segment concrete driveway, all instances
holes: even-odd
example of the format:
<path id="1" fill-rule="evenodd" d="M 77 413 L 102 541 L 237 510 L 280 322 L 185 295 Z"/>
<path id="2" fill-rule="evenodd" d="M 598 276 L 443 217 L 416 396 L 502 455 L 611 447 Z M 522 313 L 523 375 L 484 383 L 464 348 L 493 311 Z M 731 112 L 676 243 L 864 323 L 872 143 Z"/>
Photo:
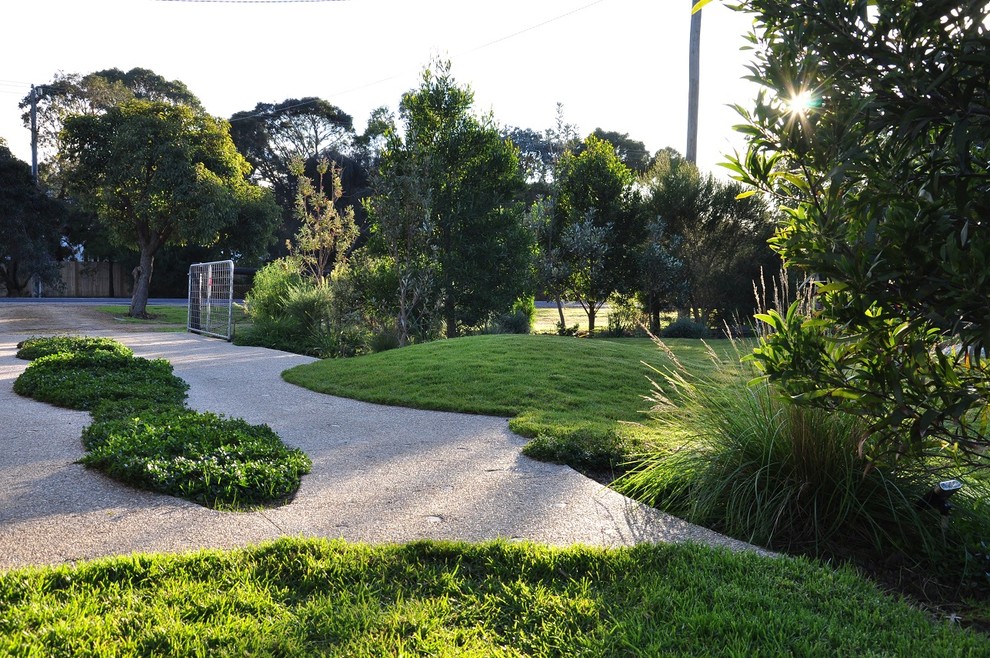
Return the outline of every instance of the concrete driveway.
<path id="1" fill-rule="evenodd" d="M 285 369 L 312 359 L 269 349 L 241 347 L 191 334 L 121 331 L 94 310 L 62 305 L 59 310 L 40 304 L 0 305 L 0 568 L 57 563 L 135 552 L 181 551 L 207 547 L 236 547 L 284 536 L 340 538 L 365 542 L 403 542 L 419 539 L 483 541 L 499 538 L 565 545 L 576 543 L 604 546 L 690 540 L 739 548 L 753 548 L 636 503 L 566 467 L 535 461 L 520 454 L 526 440 L 508 431 L 507 419 L 381 406 L 319 394 L 284 383 L 279 374 Z M 29 336 L 56 333 L 109 336 L 131 347 L 139 356 L 168 358 L 178 375 L 190 384 L 188 406 L 270 425 L 289 445 L 303 449 L 314 463 L 294 500 L 283 507 L 254 512 L 220 512 L 168 496 L 132 489 L 75 463 L 83 454 L 79 435 L 90 420 L 87 413 L 60 409 L 14 395 L 11 385 L 28 363 L 14 358 L 17 342 Z"/>

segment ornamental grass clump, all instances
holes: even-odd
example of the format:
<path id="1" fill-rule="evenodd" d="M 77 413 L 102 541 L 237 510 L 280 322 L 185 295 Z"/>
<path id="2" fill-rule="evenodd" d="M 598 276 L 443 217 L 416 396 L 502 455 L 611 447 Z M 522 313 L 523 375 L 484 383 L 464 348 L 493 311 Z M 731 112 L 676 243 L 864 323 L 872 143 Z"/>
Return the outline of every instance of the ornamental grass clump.
<path id="1" fill-rule="evenodd" d="M 59 406 L 90 411 L 95 421 L 83 433 L 83 443 L 88 452 L 81 462 L 131 485 L 184 498 L 213 508 L 246 509 L 288 501 L 299 487 L 301 476 L 310 471 L 311 461 L 302 451 L 287 448 L 267 425 L 252 425 L 243 420 L 196 412 L 185 408 L 187 384 L 172 373 L 172 365 L 164 359 L 150 360 L 135 357 L 127 347 L 106 339 L 53 337 L 32 339 L 21 347 L 29 357 L 38 356 L 13 384 L 16 393 Z"/>
<path id="2" fill-rule="evenodd" d="M 859 417 L 791 404 L 765 380 L 749 381 L 754 374 L 747 364 L 727 363 L 712 354 L 717 366 L 708 377 L 696 378 L 676 369 L 662 374 L 652 396 L 658 431 L 686 437 L 680 445 L 654 450 L 637 458 L 634 468 L 613 485 L 624 493 L 684 519 L 775 550 L 826 557 L 835 557 L 911 569 L 922 567 L 932 573 L 940 568 L 965 578 L 968 543 L 990 528 L 984 501 L 987 487 L 978 480 L 968 481 L 966 491 L 953 499 L 955 510 L 946 531 L 938 511 L 920 503 L 934 483 L 926 468 L 885 470 L 869 462 L 858 451 L 866 429 Z"/>

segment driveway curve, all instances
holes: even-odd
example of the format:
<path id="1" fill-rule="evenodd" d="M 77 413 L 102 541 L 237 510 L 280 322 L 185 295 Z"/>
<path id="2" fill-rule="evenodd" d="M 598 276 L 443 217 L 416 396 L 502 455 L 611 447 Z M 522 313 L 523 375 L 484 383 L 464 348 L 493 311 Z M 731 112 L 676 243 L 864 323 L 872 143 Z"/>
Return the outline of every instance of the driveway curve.
<path id="1" fill-rule="evenodd" d="M 421 539 L 481 541 L 500 538 L 563 545 L 623 546 L 642 542 L 695 541 L 741 549 L 752 547 L 636 503 L 566 467 L 534 461 L 520 453 L 525 440 L 509 431 L 505 418 L 395 408 L 318 394 L 284 382 L 281 371 L 312 359 L 268 349 L 237 346 L 192 334 L 121 330 L 110 325 L 92 308 L 0 303 L 0 568 L 59 563 L 136 552 L 174 552 L 210 547 L 238 547 L 284 536 L 340 538 L 364 542 L 403 542 Z M 109 336 L 129 346 L 141 357 L 169 359 L 178 375 L 190 384 L 188 406 L 270 425 L 287 444 L 305 450 L 314 465 L 289 505 L 255 512 L 220 512 L 172 497 L 130 488 L 76 463 L 83 453 L 79 435 L 90 420 L 88 413 L 60 409 L 15 395 L 11 385 L 28 364 L 14 357 L 17 342 L 27 337 L 58 333 Z"/>

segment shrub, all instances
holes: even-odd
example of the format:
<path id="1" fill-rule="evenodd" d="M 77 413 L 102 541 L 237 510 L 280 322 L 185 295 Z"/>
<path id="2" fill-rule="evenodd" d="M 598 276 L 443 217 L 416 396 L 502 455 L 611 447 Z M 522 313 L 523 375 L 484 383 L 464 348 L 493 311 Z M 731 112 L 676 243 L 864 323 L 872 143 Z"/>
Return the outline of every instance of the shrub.
<path id="1" fill-rule="evenodd" d="M 615 294 L 610 298 L 609 303 L 608 325 L 606 331 L 606 335 L 612 337 L 619 337 L 644 334 L 642 328 L 645 324 L 647 319 L 634 297 Z"/>
<path id="2" fill-rule="evenodd" d="M 712 333 L 707 325 L 687 318 L 679 318 L 662 330 L 660 336 L 666 338 L 689 338 L 702 339 L 711 337 Z"/>
<path id="3" fill-rule="evenodd" d="M 82 337 L 76 336 L 53 336 L 49 337 L 34 337 L 18 343 L 16 357 L 22 359 L 31 360 L 57 353 L 86 353 L 105 352 L 128 357 L 133 356 L 133 352 L 125 346 L 109 338 Z"/>
<path id="4" fill-rule="evenodd" d="M 530 333 L 536 318 L 536 311 L 535 298 L 532 294 L 527 296 L 521 297 L 514 302 L 508 314 L 503 316 L 501 324 L 505 327 L 503 333 L 513 333 L 526 334 Z"/>
<path id="5" fill-rule="evenodd" d="M 292 259 L 284 258 L 272 262 L 258 270 L 254 277 L 252 287 L 245 297 L 245 309 L 254 322 L 263 322 L 267 320 L 277 320 L 284 315 L 286 302 L 292 289 L 299 286 L 303 280 L 299 272 L 298 263 Z"/>
<path id="6" fill-rule="evenodd" d="M 96 422 L 84 430 L 83 443 L 89 452 L 81 461 L 88 466 L 98 467 L 110 476 L 147 489 L 178 496 L 212 507 L 245 507 L 285 500 L 298 490 L 301 475 L 309 472 L 311 460 L 299 450 L 287 448 L 267 425 L 251 425 L 243 420 L 187 410 Z"/>
<path id="7" fill-rule="evenodd" d="M 187 384 L 173 374 L 168 361 L 136 358 L 124 347 L 99 342 L 104 339 L 77 339 L 83 351 L 63 351 L 36 358 L 13 384 L 16 393 L 61 406 L 92 411 L 95 422 L 84 431 L 83 442 L 89 453 L 80 461 L 136 486 L 183 497 L 209 506 L 230 507 L 253 506 L 285 500 L 297 490 L 301 475 L 309 471 L 310 461 L 302 452 L 286 448 L 268 426 L 251 426 L 242 420 L 197 413 L 183 408 Z M 40 352 L 65 344 L 57 338 L 40 340 L 27 346 Z"/>
<path id="8" fill-rule="evenodd" d="M 163 359 L 149 360 L 127 356 L 114 352 L 98 350 L 91 352 L 61 352 L 35 359 L 15 381 L 13 388 L 16 393 L 58 406 L 90 411 L 97 405 L 137 399 L 156 405 L 181 405 L 189 385 L 172 374 L 172 366 Z"/>
<path id="9" fill-rule="evenodd" d="M 378 332 L 372 335 L 369 342 L 369 348 L 374 352 L 383 352 L 400 347 L 399 340 L 396 331 L 387 329 Z"/>

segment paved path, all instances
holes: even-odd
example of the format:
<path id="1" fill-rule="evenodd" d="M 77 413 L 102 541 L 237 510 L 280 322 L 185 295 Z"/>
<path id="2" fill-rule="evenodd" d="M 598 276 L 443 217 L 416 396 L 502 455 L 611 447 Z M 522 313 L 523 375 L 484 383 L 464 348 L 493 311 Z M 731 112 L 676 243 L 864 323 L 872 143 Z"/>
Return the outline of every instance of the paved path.
<path id="1" fill-rule="evenodd" d="M 183 333 L 129 333 L 101 329 L 98 322 L 79 321 L 75 333 L 110 336 L 131 347 L 139 356 L 167 358 L 190 385 L 189 406 L 268 424 L 290 445 L 305 450 L 314 463 L 292 503 L 275 509 L 246 513 L 214 511 L 176 498 L 132 489 L 74 463 L 83 455 L 79 434 L 90 421 L 87 413 L 60 409 L 14 395 L 11 384 L 28 363 L 14 358 L 16 343 L 29 335 L 51 334 L 55 331 L 27 331 L 13 319 L 25 306 L 0 306 L 0 568 L 65 562 L 108 555 L 246 545 L 283 536 L 324 537 L 369 542 L 402 542 L 423 538 L 478 541 L 505 538 L 564 545 L 575 543 L 612 546 L 644 542 L 693 540 L 745 549 L 746 545 L 642 506 L 565 467 L 531 460 L 519 452 L 525 441 L 508 430 L 506 419 L 388 407 L 317 394 L 282 381 L 281 371 L 312 359 L 262 348 L 237 347 L 224 342 Z"/>

